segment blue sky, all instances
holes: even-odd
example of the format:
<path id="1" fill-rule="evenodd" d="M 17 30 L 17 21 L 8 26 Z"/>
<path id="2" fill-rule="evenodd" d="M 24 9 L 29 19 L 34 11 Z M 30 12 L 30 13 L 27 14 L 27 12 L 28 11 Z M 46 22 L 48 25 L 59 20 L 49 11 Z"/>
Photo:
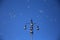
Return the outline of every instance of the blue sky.
<path id="1" fill-rule="evenodd" d="M 60 2 L 59 4 L 60 1 L 58 0 L 3 0 L 1 4 L 0 5 L 0 31 L 1 39 L 6 40 L 30 40 L 30 35 L 29 30 L 28 30 L 30 26 L 28 25 L 30 24 L 27 24 L 28 28 L 25 32 L 24 29 L 25 28 L 23 28 L 26 23 L 30 22 L 30 19 L 32 19 L 35 24 L 36 22 L 36 25 L 39 25 L 40 29 L 39 31 L 36 30 L 36 26 L 34 26 L 34 29 L 33 40 L 57 40 L 60 34 L 59 35 L 60 31 L 60 20 L 59 22 L 60 18 L 60 13 L 59 15 L 60 11 Z"/>

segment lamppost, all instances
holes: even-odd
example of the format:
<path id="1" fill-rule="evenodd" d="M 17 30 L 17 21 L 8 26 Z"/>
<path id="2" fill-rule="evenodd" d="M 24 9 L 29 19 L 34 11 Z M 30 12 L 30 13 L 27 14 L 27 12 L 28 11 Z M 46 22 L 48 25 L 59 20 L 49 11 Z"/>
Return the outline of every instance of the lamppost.
<path id="1" fill-rule="evenodd" d="M 33 40 L 33 35 L 34 31 L 32 30 L 34 30 L 34 26 L 35 22 L 34 24 L 32 19 L 29 21 L 31 22 L 27 24 L 30 24 L 30 30 L 29 28 L 31 40 Z M 39 26 L 36 26 L 36 30 L 39 30 L 40 29 Z M 27 29 L 27 25 L 25 25 L 24 28 L 25 31 Z"/>

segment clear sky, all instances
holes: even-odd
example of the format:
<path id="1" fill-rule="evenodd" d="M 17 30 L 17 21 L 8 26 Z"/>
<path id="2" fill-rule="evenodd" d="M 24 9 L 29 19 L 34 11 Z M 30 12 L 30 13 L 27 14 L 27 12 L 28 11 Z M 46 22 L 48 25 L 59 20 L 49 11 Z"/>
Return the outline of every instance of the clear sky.
<path id="1" fill-rule="evenodd" d="M 29 29 L 30 25 L 28 24 L 27 24 L 28 28 L 26 31 L 24 31 L 24 25 L 27 23 L 31 22 L 30 21 L 31 18 L 35 24 L 36 23 L 38 26 L 39 24 L 40 30 L 38 31 L 36 30 L 36 26 L 34 26 L 34 29 L 33 40 L 58 40 L 60 33 L 59 35 L 60 31 L 60 13 L 59 15 L 60 11 L 60 0 L 0 0 L 0 39 L 5 40 L 30 40 L 30 34 L 28 29 Z"/>

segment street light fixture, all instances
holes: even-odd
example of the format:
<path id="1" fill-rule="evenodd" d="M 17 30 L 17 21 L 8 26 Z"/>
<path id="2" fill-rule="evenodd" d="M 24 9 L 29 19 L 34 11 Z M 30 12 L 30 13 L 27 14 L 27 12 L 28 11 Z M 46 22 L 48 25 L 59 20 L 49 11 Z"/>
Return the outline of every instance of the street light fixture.
<path id="1" fill-rule="evenodd" d="M 30 29 L 29 29 L 31 37 L 31 40 L 33 40 L 33 36 L 32 38 L 34 31 L 33 32 L 34 28 L 34 24 L 32 19 L 31 18 L 30 23 L 27 24 L 30 24 Z M 36 30 L 39 30 L 40 29 L 39 26 L 36 26 Z M 24 28 L 25 31 L 27 29 L 27 25 L 25 25 Z"/>

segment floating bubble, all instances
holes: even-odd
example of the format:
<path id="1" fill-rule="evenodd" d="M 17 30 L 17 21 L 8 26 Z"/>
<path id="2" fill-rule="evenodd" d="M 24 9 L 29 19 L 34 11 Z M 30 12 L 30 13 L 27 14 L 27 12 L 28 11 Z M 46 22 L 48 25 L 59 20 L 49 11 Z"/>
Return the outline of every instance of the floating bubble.
<path id="1" fill-rule="evenodd" d="M 40 13 L 43 13 L 43 10 L 40 10 Z"/>
<path id="2" fill-rule="evenodd" d="M 27 2 L 30 2 L 30 0 L 27 0 Z"/>
<path id="3" fill-rule="evenodd" d="M 9 18 L 11 19 L 16 18 L 16 14 L 14 13 L 9 13 Z"/>
<path id="4" fill-rule="evenodd" d="M 27 6 L 27 8 L 30 8 L 30 6 Z"/>

